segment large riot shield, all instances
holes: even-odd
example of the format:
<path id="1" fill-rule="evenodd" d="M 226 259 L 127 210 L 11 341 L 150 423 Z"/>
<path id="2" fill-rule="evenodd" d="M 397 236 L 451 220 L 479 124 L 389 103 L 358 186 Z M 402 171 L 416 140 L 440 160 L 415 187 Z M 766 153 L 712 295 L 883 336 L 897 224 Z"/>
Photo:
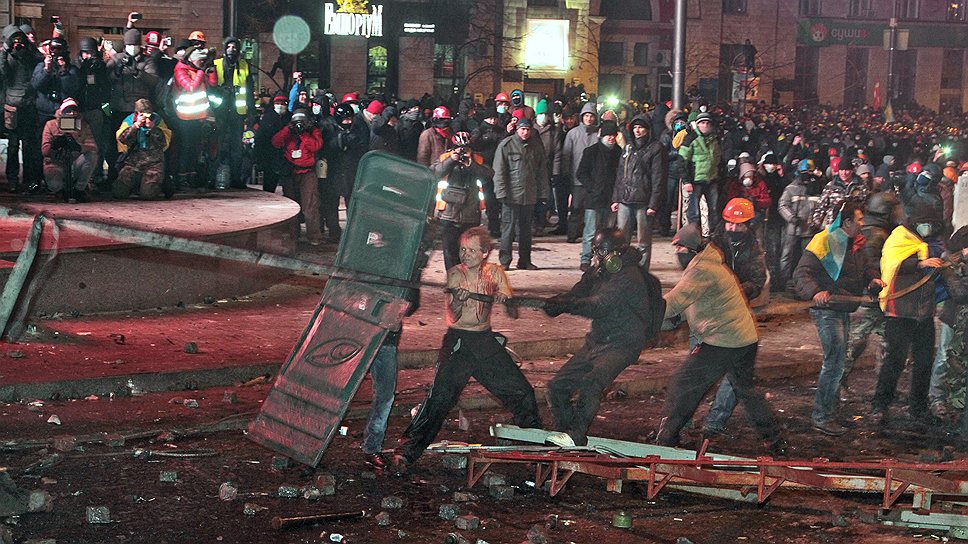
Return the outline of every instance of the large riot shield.
<path id="1" fill-rule="evenodd" d="M 382 152 L 370 152 L 362 158 L 357 173 L 356 184 L 335 263 L 341 269 L 340 278 L 327 281 L 321 301 L 291 354 L 281 369 L 257 417 L 249 427 L 248 438 L 310 466 L 316 466 L 338 429 L 348 407 L 388 331 L 400 322 L 407 308 L 404 296 L 406 287 L 394 285 L 392 280 L 408 281 L 413 277 L 421 251 L 421 244 L 436 185 L 431 171 L 427 168 Z M 346 279 L 356 273 L 381 276 L 390 279 L 384 283 Z"/>

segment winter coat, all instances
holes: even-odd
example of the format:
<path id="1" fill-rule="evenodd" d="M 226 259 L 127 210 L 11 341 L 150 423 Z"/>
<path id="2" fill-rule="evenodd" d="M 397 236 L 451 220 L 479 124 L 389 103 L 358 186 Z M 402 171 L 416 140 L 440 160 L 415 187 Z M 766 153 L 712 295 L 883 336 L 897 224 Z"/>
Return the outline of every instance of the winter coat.
<path id="1" fill-rule="evenodd" d="M 400 153 L 399 144 L 399 137 L 395 128 L 387 123 L 387 119 L 381 115 L 373 119 L 370 132 L 369 149 L 385 151 L 396 155 Z"/>
<path id="2" fill-rule="evenodd" d="M 714 237 L 713 241 L 723 254 L 723 261 L 736 275 L 745 296 L 751 301 L 759 296 L 765 286 L 767 279 L 767 272 L 764 252 L 756 238 L 752 232 L 748 232 L 742 242 L 737 244 L 732 244 L 725 231 L 719 230 Z"/>
<path id="3" fill-rule="evenodd" d="M 266 108 L 255 130 L 254 153 L 256 162 L 264 169 L 286 177 L 292 173 L 292 164 L 284 157 L 282 152 L 274 147 L 272 143 L 272 137 L 288 124 L 290 116 L 288 110 L 281 117 L 274 109 Z"/>
<path id="4" fill-rule="evenodd" d="M 599 265 L 590 268 L 568 292 L 553 298 L 564 302 L 569 313 L 590 318 L 592 322 L 587 338 L 597 344 L 606 344 L 635 351 L 641 350 L 651 340 L 644 335 L 651 316 L 659 311 L 657 301 L 649 300 L 649 292 L 642 271 L 637 264 L 641 256 L 635 251 L 626 251 L 622 256 L 622 267 L 618 272 L 612 273 L 606 271 Z"/>
<path id="5" fill-rule="evenodd" d="M 36 105 L 38 113 L 43 116 L 52 117 L 59 108 L 64 99 L 78 97 L 81 93 L 81 78 L 78 69 L 70 63 L 66 64 L 64 72 L 60 72 L 52 61 L 51 70 L 45 70 L 43 63 L 38 63 L 34 69 L 31 84 L 37 92 Z"/>
<path id="6" fill-rule="evenodd" d="M 575 185 L 582 185 L 577 176 L 577 172 L 584 150 L 598 142 L 598 125 L 587 126 L 581 123 L 581 117 L 586 113 L 592 113 L 597 115 L 595 103 L 588 102 L 583 107 L 579 116 L 579 124 L 566 133 L 562 147 L 560 174 L 570 176 L 571 182 Z"/>
<path id="7" fill-rule="evenodd" d="M 686 137 L 678 152 L 684 161 L 683 183 L 708 183 L 717 181 L 720 176 L 720 170 L 722 162 L 722 150 L 717 134 L 713 132 L 704 136 L 694 132 Z"/>
<path id="8" fill-rule="evenodd" d="M 585 196 L 574 206 L 588 209 L 601 209 L 610 207 L 620 160 L 622 152 L 621 148 L 616 144 L 610 148 L 599 142 L 585 149 L 577 173 L 577 179 L 585 189 Z"/>
<path id="9" fill-rule="evenodd" d="M 833 222 L 835 214 L 841 207 L 844 201 L 849 200 L 863 204 L 869 196 L 869 190 L 866 184 L 855 175 L 847 185 L 838 177 L 834 177 L 824 188 L 819 201 L 814 210 L 811 220 L 811 226 L 818 230 L 824 228 Z"/>
<path id="10" fill-rule="evenodd" d="M 134 104 L 138 99 L 146 98 L 155 103 L 155 94 L 159 81 L 157 68 L 150 58 L 139 54 L 133 57 L 123 52 L 118 52 L 107 62 L 107 68 L 112 82 L 111 107 L 116 112 L 134 112 Z"/>
<path id="11" fill-rule="evenodd" d="M 139 168 L 163 164 L 165 160 L 165 153 L 171 142 L 171 131 L 160 116 L 156 116 L 156 126 L 151 130 L 142 132 L 141 128 L 133 127 L 135 114 L 133 113 L 124 119 L 116 134 L 116 138 L 119 144 L 119 150 L 126 154 L 125 163 Z"/>
<path id="12" fill-rule="evenodd" d="M 798 176 L 792 183 L 785 188 L 778 205 L 778 213 L 786 223 L 785 236 L 810 237 L 817 231 L 811 226 L 811 221 L 815 207 L 821 196 L 809 194 L 811 190 L 809 186 L 810 180 Z"/>
<path id="13" fill-rule="evenodd" d="M 301 134 L 293 134 L 287 124 L 272 137 L 272 143 L 275 148 L 283 150 L 284 156 L 293 166 L 294 174 L 303 174 L 315 169 L 315 155 L 323 146 L 323 139 L 320 129 L 314 126 Z M 292 155 L 297 152 L 298 157 Z"/>
<path id="14" fill-rule="evenodd" d="M 748 346 L 758 341 L 756 326 L 749 309 L 747 301 L 733 272 L 724 264 L 722 251 L 713 244 L 709 244 L 692 259 L 675 287 L 664 296 L 666 302 L 665 319 L 681 315 L 688 321 L 691 334 L 697 337 L 699 342 L 718 347 L 737 348 Z"/>
<path id="15" fill-rule="evenodd" d="M 668 158 L 666 150 L 659 141 L 648 136 L 642 139 L 631 139 L 624 149 L 620 161 L 611 201 L 629 205 L 643 206 L 658 211 L 665 201 L 666 182 L 668 175 Z"/>
<path id="16" fill-rule="evenodd" d="M 453 148 L 451 140 L 447 139 L 440 135 L 434 127 L 430 127 L 422 132 L 419 139 L 417 153 L 417 163 L 430 167 L 434 161 L 445 152 Z"/>
<path id="17" fill-rule="evenodd" d="M 399 138 L 399 147 L 401 155 L 405 158 L 409 160 L 415 161 L 417 156 L 418 144 L 421 133 L 424 129 L 423 125 L 419 120 L 409 119 L 405 116 L 401 114 L 396 128 Z"/>
<path id="18" fill-rule="evenodd" d="M 535 132 L 540 139 L 546 153 L 548 169 L 551 176 L 556 176 L 560 174 L 561 170 L 561 157 L 564 134 L 559 126 L 550 121 L 549 123 L 542 127 L 535 124 Z"/>
<path id="19" fill-rule="evenodd" d="M 885 316 L 914 319 L 928 319 L 934 316 L 938 300 L 937 295 L 937 284 L 933 279 L 928 281 L 913 291 L 900 297 L 889 300 L 881 306 Z M 918 268 L 919 258 L 916 252 L 900 263 L 885 289 L 885 293 L 894 293 L 910 287 L 935 270 Z M 896 237 L 918 237 L 912 230 L 905 226 L 898 226 L 891 232 L 884 244 L 889 246 L 888 241 Z M 958 280 L 951 267 L 941 267 L 940 276 L 945 287 L 954 285 Z M 881 277 L 886 279 L 887 274 L 885 256 L 882 247 L 881 264 Z M 937 254 L 929 254 L 929 256 L 940 256 Z"/>
<path id="20" fill-rule="evenodd" d="M 74 64 L 78 68 L 81 84 L 81 89 L 79 94 L 76 98 L 81 111 L 87 111 L 101 109 L 102 104 L 109 99 L 110 87 L 106 65 L 100 57 L 96 55 L 88 59 L 75 58 Z"/>
<path id="21" fill-rule="evenodd" d="M 79 132 L 66 132 L 61 129 L 59 123 L 60 113 L 56 112 L 54 119 L 47 121 L 43 128 L 41 139 L 41 149 L 44 165 L 64 166 L 65 157 L 59 149 L 58 143 L 62 137 L 71 139 L 80 146 L 80 153 L 92 153 L 96 155 L 98 151 L 94 136 L 89 124 L 82 119 Z"/>
<path id="22" fill-rule="evenodd" d="M 534 205 L 539 200 L 548 199 L 550 194 L 550 185 L 545 181 L 549 179 L 545 155 L 539 139 L 533 138 L 523 141 L 515 135 L 502 140 L 496 151 L 493 164 L 494 176 L 494 190 L 496 198 L 502 202 L 518 205 Z"/>
<path id="23" fill-rule="evenodd" d="M 772 201 L 769 189 L 765 181 L 757 175 L 754 178 L 753 185 L 747 187 L 738 179 L 731 179 L 725 186 L 725 202 L 737 197 L 746 199 L 751 201 L 754 207 L 758 220 L 761 220 L 771 206 Z"/>
<path id="24" fill-rule="evenodd" d="M 352 188 L 355 181 L 357 167 L 360 159 L 369 148 L 369 138 L 363 139 L 360 133 L 337 123 L 330 117 L 322 127 L 324 144 L 322 155 L 328 162 L 328 178 L 344 189 Z"/>
<path id="25" fill-rule="evenodd" d="M 868 261 L 863 250 L 864 242 L 862 236 L 848 240 L 847 248 L 839 277 L 835 282 L 815 254 L 809 251 L 804 251 L 792 277 L 798 298 L 802 300 L 811 300 L 819 292 L 826 291 L 833 295 L 845 295 L 858 296 L 863 294 L 872 280 L 879 277 L 876 265 Z M 844 312 L 854 312 L 858 307 L 860 302 L 832 302 L 823 308 Z"/>
<path id="26" fill-rule="evenodd" d="M 503 127 L 483 122 L 472 132 L 471 139 L 471 144 L 474 150 L 483 156 L 486 164 L 493 164 L 494 157 L 497 147 L 507 136 Z"/>
<path id="27" fill-rule="evenodd" d="M 198 90 L 205 90 L 217 86 L 217 73 L 213 70 L 198 69 L 195 65 L 181 60 L 174 68 L 174 89 L 176 94 L 180 94 L 184 92 L 192 92 Z"/>
<path id="28" fill-rule="evenodd" d="M 662 132 L 659 139 L 665 150 L 667 156 L 668 168 L 668 174 L 667 179 L 677 181 L 681 179 L 684 168 L 684 161 L 678 152 L 678 149 L 673 146 L 673 136 L 670 129 Z"/>
<path id="29" fill-rule="evenodd" d="M 39 51 L 34 47 L 28 44 L 22 51 L 16 53 L 12 51 L 13 38 L 20 34 L 26 43 L 26 36 L 18 30 L 5 37 L 4 47 L 0 52 L 0 75 L 3 79 L 4 104 L 20 108 L 34 108 L 36 100 L 36 90 L 31 84 L 31 80 L 35 67 L 42 61 Z"/>
<path id="30" fill-rule="evenodd" d="M 445 179 L 449 188 L 464 192 L 464 201 L 459 204 L 448 202 L 444 210 L 440 212 L 439 219 L 461 224 L 479 225 L 481 221 L 481 210 L 480 187 L 477 183 L 494 175 L 490 167 L 485 164 L 481 155 L 474 154 L 470 165 L 465 166 L 452 159 L 449 152 L 437 159 L 432 167 L 435 176 L 439 179 Z"/>

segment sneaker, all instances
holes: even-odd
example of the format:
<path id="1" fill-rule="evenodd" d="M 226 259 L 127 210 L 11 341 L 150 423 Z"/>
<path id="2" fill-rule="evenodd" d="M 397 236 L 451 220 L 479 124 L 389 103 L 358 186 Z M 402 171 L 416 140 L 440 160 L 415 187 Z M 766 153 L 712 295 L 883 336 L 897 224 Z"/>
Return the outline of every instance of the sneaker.
<path id="1" fill-rule="evenodd" d="M 410 467 L 413 463 L 407 456 L 401 453 L 396 453 L 395 451 L 390 460 L 390 467 L 394 476 L 401 476 L 407 474 Z"/>
<path id="2" fill-rule="evenodd" d="M 375 453 L 364 453 L 364 461 L 376 469 L 381 471 L 386 469 L 390 462 L 382 452 Z"/>
<path id="3" fill-rule="evenodd" d="M 847 428 L 834 421 L 813 422 L 813 424 L 813 429 L 829 436 L 841 436 L 847 432 Z"/>
<path id="4" fill-rule="evenodd" d="M 550 435 L 545 439 L 545 443 L 554 445 L 563 448 L 572 448 L 576 447 L 576 444 L 571 436 L 566 432 L 560 432 Z"/>

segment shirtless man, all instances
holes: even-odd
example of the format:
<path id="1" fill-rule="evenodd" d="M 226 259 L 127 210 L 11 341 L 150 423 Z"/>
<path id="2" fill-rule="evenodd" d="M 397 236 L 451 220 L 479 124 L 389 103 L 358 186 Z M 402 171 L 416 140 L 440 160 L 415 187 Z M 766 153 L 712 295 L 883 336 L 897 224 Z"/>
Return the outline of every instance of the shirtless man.
<path id="1" fill-rule="evenodd" d="M 471 377 L 475 379 L 502 402 L 503 406 L 512 412 L 515 424 L 528 428 L 542 428 L 533 389 L 505 349 L 506 338 L 491 330 L 490 317 L 493 303 L 474 299 L 472 295 L 486 295 L 503 304 L 513 295 L 507 276 L 500 266 L 486 262 L 491 249 L 491 239 L 484 227 L 474 227 L 461 234 L 459 254 L 461 263 L 448 270 L 446 304 L 448 328 L 439 352 L 436 374 L 430 393 L 401 439 L 393 460 L 400 469 L 414 463 L 435 437 Z M 505 306 L 509 317 L 516 318 L 516 308 Z"/>

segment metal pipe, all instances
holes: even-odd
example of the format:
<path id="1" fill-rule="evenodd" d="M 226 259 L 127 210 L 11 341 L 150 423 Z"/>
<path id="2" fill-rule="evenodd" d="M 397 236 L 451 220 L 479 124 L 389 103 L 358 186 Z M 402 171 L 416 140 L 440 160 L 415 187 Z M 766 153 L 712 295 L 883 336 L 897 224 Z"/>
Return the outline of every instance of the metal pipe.
<path id="1" fill-rule="evenodd" d="M 685 54 L 686 32 L 687 6 L 687 0 L 676 0 L 674 27 L 673 72 L 673 82 L 672 97 L 674 109 L 682 109 L 684 105 L 685 89 Z"/>

